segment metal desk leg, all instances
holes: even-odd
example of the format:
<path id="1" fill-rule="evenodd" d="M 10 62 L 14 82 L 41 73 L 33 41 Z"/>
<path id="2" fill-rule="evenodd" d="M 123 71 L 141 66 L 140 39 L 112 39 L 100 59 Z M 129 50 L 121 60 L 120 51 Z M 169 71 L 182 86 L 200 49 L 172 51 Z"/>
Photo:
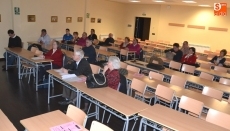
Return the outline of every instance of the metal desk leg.
<path id="1" fill-rule="evenodd" d="M 18 57 L 18 79 L 22 79 L 21 74 L 21 60 L 19 56 Z"/>
<path id="2" fill-rule="evenodd" d="M 39 67 L 37 63 L 36 64 L 36 78 L 35 79 L 36 91 L 38 90 L 38 73 Z"/>
<path id="3" fill-rule="evenodd" d="M 81 102 L 81 93 L 78 89 L 78 96 L 77 94 L 78 99 L 77 97 L 78 104 L 77 107 L 80 108 Z"/>
<path id="4" fill-rule="evenodd" d="M 143 121 L 144 118 L 142 118 L 140 122 L 139 129 L 139 131 L 142 131 L 142 127 Z"/>
<path id="5" fill-rule="evenodd" d="M 125 131 L 128 131 L 129 123 L 129 119 L 127 115 L 126 117 L 126 121 L 125 124 L 126 122 L 125 127 Z"/>
<path id="6" fill-rule="evenodd" d="M 48 105 L 50 102 L 50 79 L 51 75 L 49 73 L 48 82 Z"/>
<path id="7" fill-rule="evenodd" d="M 6 51 L 6 59 L 5 57 L 6 61 L 6 70 L 8 70 L 8 63 L 7 65 L 8 61 L 8 51 Z"/>
<path id="8" fill-rule="evenodd" d="M 99 122 L 99 103 L 98 101 L 96 105 L 95 103 L 96 108 L 95 106 L 96 110 L 95 108 L 96 112 L 96 118 Z"/>

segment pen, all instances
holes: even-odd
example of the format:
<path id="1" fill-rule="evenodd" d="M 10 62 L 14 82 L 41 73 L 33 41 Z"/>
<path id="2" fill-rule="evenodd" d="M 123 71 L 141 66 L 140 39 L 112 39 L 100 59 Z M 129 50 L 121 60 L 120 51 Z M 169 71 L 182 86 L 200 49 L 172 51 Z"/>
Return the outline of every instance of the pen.
<path id="1" fill-rule="evenodd" d="M 80 128 L 80 127 L 76 125 L 75 125 L 79 130 Z"/>

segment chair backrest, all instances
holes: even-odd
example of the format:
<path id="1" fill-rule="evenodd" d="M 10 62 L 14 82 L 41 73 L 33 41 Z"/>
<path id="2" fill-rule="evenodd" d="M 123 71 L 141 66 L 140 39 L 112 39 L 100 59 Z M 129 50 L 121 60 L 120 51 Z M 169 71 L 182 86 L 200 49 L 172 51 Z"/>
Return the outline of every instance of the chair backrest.
<path id="1" fill-rule="evenodd" d="M 34 53 L 37 52 L 35 51 L 39 49 L 36 47 L 31 47 L 30 51 Z"/>
<path id="2" fill-rule="evenodd" d="M 205 95 L 209 96 L 216 99 L 221 101 L 222 100 L 223 92 L 215 89 L 214 88 L 210 88 L 205 86 L 203 89 L 202 94 Z"/>
<path id="3" fill-rule="evenodd" d="M 204 50 L 204 53 L 212 53 L 212 51 L 206 50 Z"/>
<path id="4" fill-rule="evenodd" d="M 209 63 L 200 63 L 200 67 L 203 68 L 207 69 L 211 69 L 211 64 Z"/>
<path id="5" fill-rule="evenodd" d="M 126 69 L 127 68 L 127 64 L 123 62 L 120 62 L 120 68 L 125 68 Z"/>
<path id="6" fill-rule="evenodd" d="M 140 71 L 140 69 L 136 67 L 129 65 L 128 64 L 126 69 L 135 73 L 139 73 Z"/>
<path id="7" fill-rule="evenodd" d="M 128 50 L 122 49 L 120 51 L 120 55 L 122 55 L 127 56 L 128 52 Z"/>
<path id="8" fill-rule="evenodd" d="M 66 115 L 72 119 L 77 123 L 85 127 L 85 126 L 87 119 L 87 114 L 86 116 L 85 112 L 78 108 L 70 104 L 69 106 L 68 104 L 68 108 L 66 114 Z"/>
<path id="9" fill-rule="evenodd" d="M 82 46 L 76 45 L 74 45 L 74 50 L 81 49 L 82 49 Z"/>
<path id="10" fill-rule="evenodd" d="M 219 83 L 226 85 L 229 85 L 230 87 L 230 79 L 222 78 L 220 78 Z"/>
<path id="11" fill-rule="evenodd" d="M 146 86 L 147 86 L 145 82 L 142 81 L 135 78 L 133 78 L 132 81 L 131 85 L 131 89 L 133 89 L 143 94 L 145 92 Z"/>
<path id="12" fill-rule="evenodd" d="M 150 70 L 149 75 L 150 78 L 158 80 L 163 81 L 164 75 L 151 71 Z"/>
<path id="13" fill-rule="evenodd" d="M 188 64 L 183 64 L 181 70 L 182 72 L 191 73 L 189 74 L 194 74 L 195 70 L 195 66 L 187 65 Z"/>
<path id="14" fill-rule="evenodd" d="M 202 71 L 199 77 L 207 80 L 213 81 L 214 77 L 213 75 L 203 72 Z"/>
<path id="15" fill-rule="evenodd" d="M 229 130 L 230 130 L 230 125 L 229 123 L 230 119 L 230 115 L 223 113 L 219 111 L 213 109 L 209 109 L 208 113 L 207 114 L 206 121 L 216 125 L 220 126 Z"/>
<path id="16" fill-rule="evenodd" d="M 188 111 L 195 115 L 192 116 L 200 117 L 203 107 L 204 103 L 203 105 L 203 102 L 198 101 L 194 99 L 184 96 L 182 96 L 180 100 L 179 107 L 180 108 Z"/>
<path id="17" fill-rule="evenodd" d="M 198 58 L 196 59 L 206 61 L 209 60 L 207 58 L 209 57 L 206 55 L 198 55 Z"/>
<path id="18" fill-rule="evenodd" d="M 93 74 L 98 74 L 100 70 L 100 67 L 96 65 L 90 64 L 91 69 Z"/>
<path id="19" fill-rule="evenodd" d="M 169 68 L 171 68 L 175 69 L 180 70 L 181 67 L 181 63 L 173 61 L 170 61 L 169 66 Z"/>
<path id="20" fill-rule="evenodd" d="M 102 50 L 107 51 L 107 47 L 100 46 L 99 49 L 100 50 Z"/>
<path id="21" fill-rule="evenodd" d="M 215 57 L 217 54 L 218 53 L 208 53 L 208 57 L 211 58 Z"/>
<path id="22" fill-rule="evenodd" d="M 159 97 L 160 98 L 166 99 L 165 100 L 170 102 L 171 103 L 173 99 L 174 95 L 174 90 L 173 90 L 169 88 L 159 84 L 158 86 L 157 84 L 157 88 L 155 92 L 155 95 Z"/>
<path id="23" fill-rule="evenodd" d="M 95 121 L 93 121 L 90 128 L 90 131 L 114 131 L 112 129 L 105 125 L 99 122 Z"/>
<path id="24" fill-rule="evenodd" d="M 217 66 L 216 67 L 215 65 L 214 70 L 222 72 L 227 73 L 228 69 L 228 68 Z"/>
<path id="25" fill-rule="evenodd" d="M 182 78 L 178 76 L 174 75 L 172 75 L 170 80 L 170 84 L 177 85 L 175 86 L 183 87 L 184 88 L 186 84 L 186 82 L 187 82 L 185 78 Z"/>

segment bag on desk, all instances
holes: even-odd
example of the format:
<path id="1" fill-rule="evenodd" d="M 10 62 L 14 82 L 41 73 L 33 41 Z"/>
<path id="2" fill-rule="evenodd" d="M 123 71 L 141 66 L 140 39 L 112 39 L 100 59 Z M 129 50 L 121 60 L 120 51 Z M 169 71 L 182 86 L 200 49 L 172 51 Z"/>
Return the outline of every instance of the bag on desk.
<path id="1" fill-rule="evenodd" d="M 146 65 L 147 67 L 155 70 L 164 70 L 166 68 L 163 66 L 158 64 L 150 63 Z"/>
<path id="2" fill-rule="evenodd" d="M 88 75 L 86 79 L 86 83 L 88 88 L 96 88 L 107 87 L 107 84 L 106 77 L 101 73 L 97 74 L 94 74 Z"/>

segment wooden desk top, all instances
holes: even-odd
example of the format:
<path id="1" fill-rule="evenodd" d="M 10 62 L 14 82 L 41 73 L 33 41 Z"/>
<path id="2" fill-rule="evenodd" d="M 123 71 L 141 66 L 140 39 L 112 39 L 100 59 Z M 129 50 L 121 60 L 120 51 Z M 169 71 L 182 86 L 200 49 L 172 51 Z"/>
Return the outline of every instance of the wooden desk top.
<path id="1" fill-rule="evenodd" d="M 140 112 L 150 107 L 149 106 L 149 105 L 143 102 L 126 95 L 115 90 L 109 87 L 93 89 L 89 89 L 84 82 L 70 82 L 68 83 L 82 92 L 90 96 L 111 108 L 125 115 L 126 116 L 130 116 Z M 48 72 L 58 78 L 61 79 L 61 77 L 58 73 L 53 70 L 49 70 Z"/>
<path id="2" fill-rule="evenodd" d="M 50 112 L 47 113 L 32 117 L 26 119 L 20 120 L 20 123 L 29 131 L 50 131 L 50 128 L 55 126 L 59 125 L 73 121 L 72 119 L 67 116 L 59 110 L 54 111 Z M 82 128 L 84 128 L 80 131 L 89 131 L 83 127 L 79 125 Z"/>
<path id="3" fill-rule="evenodd" d="M 17 131 L 17 130 L 7 117 L 2 111 L 0 108 L 0 131 Z"/>
<path id="4" fill-rule="evenodd" d="M 226 73 L 214 70 L 210 69 L 207 69 L 199 67 L 200 68 L 196 68 L 196 70 L 203 72 L 210 73 L 208 74 L 216 75 L 221 77 L 230 78 L 230 74 L 228 73 Z"/>
<path id="5" fill-rule="evenodd" d="M 144 111 L 142 111 L 139 115 L 149 120 L 153 121 L 171 129 L 178 131 L 229 131 L 226 129 L 221 127 L 210 123 L 205 121 L 188 115 L 172 109 L 158 104 L 157 104 L 153 106 Z"/>
<path id="6" fill-rule="evenodd" d="M 118 54 L 111 52 L 106 51 L 104 50 L 96 49 L 96 52 L 99 54 L 107 56 L 116 56 Z"/>
<path id="7" fill-rule="evenodd" d="M 30 59 L 33 58 L 35 54 L 32 52 L 25 49 L 16 47 L 17 48 L 5 48 L 5 49 L 14 53 L 18 55 L 23 58 L 35 63 L 50 62 L 54 61 L 50 59 L 44 59 L 36 60 Z"/>

